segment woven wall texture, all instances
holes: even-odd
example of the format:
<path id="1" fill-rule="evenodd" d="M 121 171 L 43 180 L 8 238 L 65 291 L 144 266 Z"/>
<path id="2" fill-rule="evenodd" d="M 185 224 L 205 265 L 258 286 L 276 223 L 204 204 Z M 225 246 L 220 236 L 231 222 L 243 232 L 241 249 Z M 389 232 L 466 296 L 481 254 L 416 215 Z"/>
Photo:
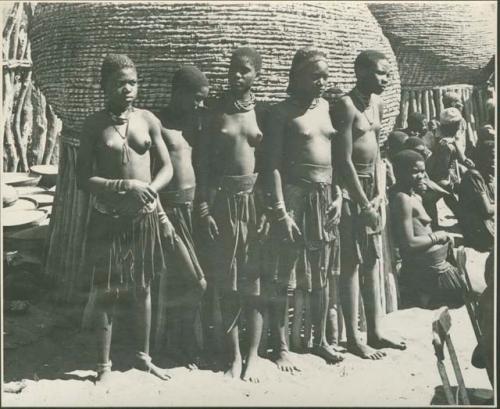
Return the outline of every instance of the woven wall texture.
<path id="1" fill-rule="evenodd" d="M 206 73 L 212 83 L 212 94 L 216 95 L 224 88 L 230 54 L 234 48 L 247 44 L 256 47 L 263 55 L 263 69 L 261 77 L 256 84 L 256 97 L 262 100 L 275 101 L 284 98 L 290 64 L 294 53 L 301 46 L 314 45 L 328 52 L 330 65 L 330 84 L 347 91 L 354 85 L 353 61 L 360 50 L 374 48 L 385 52 L 395 68 L 390 85 L 383 95 L 386 105 L 386 116 L 383 135 L 392 129 L 399 110 L 400 86 L 395 57 L 390 45 L 366 5 L 361 3 L 240 3 L 218 4 L 195 3 L 145 4 L 41 4 L 37 7 L 35 22 L 31 32 L 35 75 L 45 94 L 63 121 L 66 135 L 78 133 L 83 119 L 92 112 L 103 107 L 103 96 L 99 86 L 99 72 L 101 61 L 106 54 L 112 52 L 127 54 L 137 63 L 141 86 L 137 106 L 157 110 L 168 103 L 171 76 L 180 64 L 195 64 Z"/>
<path id="2" fill-rule="evenodd" d="M 385 35 L 389 39 L 397 57 L 402 86 L 441 86 L 453 84 L 476 84 L 484 79 L 481 72 L 496 52 L 496 6 L 491 2 L 434 2 L 417 3 L 369 4 L 369 8 L 379 23 Z"/>

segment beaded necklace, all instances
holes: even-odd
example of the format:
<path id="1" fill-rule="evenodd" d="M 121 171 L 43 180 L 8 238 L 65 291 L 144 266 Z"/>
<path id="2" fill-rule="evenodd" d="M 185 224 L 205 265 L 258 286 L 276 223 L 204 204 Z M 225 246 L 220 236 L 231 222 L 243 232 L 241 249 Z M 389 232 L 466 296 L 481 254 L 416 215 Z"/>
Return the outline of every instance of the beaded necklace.
<path id="1" fill-rule="evenodd" d="M 249 98 L 245 100 L 235 99 L 233 99 L 232 103 L 234 108 L 239 112 L 246 112 L 250 111 L 254 109 L 256 104 L 256 99 L 253 93 L 250 92 Z"/>
<path id="2" fill-rule="evenodd" d="M 371 126 L 375 122 L 375 118 L 374 105 L 373 107 L 371 96 L 368 98 L 361 93 L 357 87 L 356 86 L 353 90 L 353 95 L 362 105 L 363 113 L 365 117 L 370 125 Z M 371 113 L 371 118 L 369 117 L 367 113 L 369 110 Z M 368 102 L 365 101 L 368 99 Z"/>
<path id="3" fill-rule="evenodd" d="M 115 114 L 109 110 L 107 111 L 113 123 L 112 125 L 115 131 L 121 138 L 123 142 L 122 149 L 122 164 L 127 164 L 130 160 L 130 148 L 128 144 L 129 119 L 132 112 L 134 112 L 134 108 L 130 107 L 120 115 Z M 125 133 L 126 134 L 122 134 L 116 125 L 122 125 L 126 124 Z"/>

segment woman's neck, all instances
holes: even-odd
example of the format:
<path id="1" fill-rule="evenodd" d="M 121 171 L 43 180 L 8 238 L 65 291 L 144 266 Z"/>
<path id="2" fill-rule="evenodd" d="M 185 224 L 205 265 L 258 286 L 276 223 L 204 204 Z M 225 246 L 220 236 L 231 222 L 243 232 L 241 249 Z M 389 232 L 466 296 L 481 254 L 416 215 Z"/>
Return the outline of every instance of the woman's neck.
<path id="1" fill-rule="evenodd" d="M 231 89 L 229 92 L 231 96 L 234 100 L 245 101 L 250 100 L 252 96 L 252 92 L 251 89 L 246 90 L 241 92 L 240 91 L 236 91 Z"/>
<path id="2" fill-rule="evenodd" d="M 359 99 L 363 102 L 365 106 L 369 105 L 371 101 L 371 92 L 365 90 L 363 86 L 362 85 L 358 83 L 355 87 L 354 89 Z"/>

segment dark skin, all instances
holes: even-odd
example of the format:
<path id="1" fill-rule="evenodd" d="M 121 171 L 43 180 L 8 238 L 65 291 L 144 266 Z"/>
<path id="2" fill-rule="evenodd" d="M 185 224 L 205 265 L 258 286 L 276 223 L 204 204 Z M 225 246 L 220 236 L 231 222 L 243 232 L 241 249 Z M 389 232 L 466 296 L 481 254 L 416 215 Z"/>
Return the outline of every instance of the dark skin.
<path id="1" fill-rule="evenodd" d="M 77 181 L 81 188 L 95 195 L 104 202 L 114 207 L 119 214 L 128 214 L 136 212 L 147 204 L 156 201 L 158 191 L 167 185 L 172 176 L 172 167 L 167 149 L 161 137 L 161 126 L 157 118 L 150 111 L 136 109 L 130 113 L 127 137 L 130 150 L 130 159 L 126 164 L 122 164 L 122 152 L 123 140 L 121 134 L 126 135 L 126 125 L 114 125 L 109 115 L 104 110 L 88 117 L 83 126 L 77 163 Z M 106 83 L 104 89 L 110 111 L 118 115 L 130 109 L 137 94 L 137 74 L 134 68 L 124 68 L 113 73 Z M 98 288 L 97 306 L 98 310 L 98 362 L 103 363 L 109 362 L 112 331 L 112 319 L 116 298 L 103 288 Z M 135 288 L 133 297 L 137 339 L 136 350 L 143 354 L 149 355 L 149 342 L 151 326 L 151 302 L 150 285 L 143 288 Z M 170 379 L 168 372 L 143 359 L 137 357 L 137 368 L 151 373 L 164 380 Z M 124 194 L 119 194 L 110 190 L 108 186 L 110 180 L 125 179 Z M 152 176 L 150 168 L 152 154 L 159 164 L 159 171 Z M 98 376 L 97 381 L 102 382 L 109 378 L 110 371 L 103 371 Z M 95 174 L 92 168 L 95 162 Z"/>
<path id="2" fill-rule="evenodd" d="M 380 160 L 378 140 L 382 120 L 383 106 L 380 96 L 388 83 L 390 68 L 388 61 L 384 59 L 371 62 L 370 67 L 360 67 L 356 72 L 358 93 L 352 92 L 340 99 L 333 113 L 333 123 L 339 134 L 336 156 L 339 170 L 352 200 L 366 210 L 362 212 L 362 219 L 366 226 L 376 229 L 380 222 L 380 209 L 383 191 L 380 185 L 380 177 L 376 177 L 376 196 L 370 201 L 364 192 L 353 163 L 371 163 Z M 348 215 L 343 215 L 340 222 L 341 260 L 340 291 L 347 335 L 347 347 L 350 352 L 365 359 L 381 359 L 385 354 L 380 348 L 406 349 L 406 345 L 400 340 L 389 339 L 382 331 L 381 320 L 383 313 L 378 297 L 380 289 L 377 260 L 373 257 L 364 257 L 364 264 L 359 266 L 365 277 L 362 294 L 365 307 L 368 334 L 367 345 L 361 341 L 358 333 L 359 283 L 359 274 L 353 249 L 353 222 Z"/>
<path id="3" fill-rule="evenodd" d="M 247 112 L 235 112 L 228 106 L 223 106 L 214 116 L 211 126 L 211 141 L 203 140 L 204 145 L 200 149 L 200 174 L 198 195 L 201 201 L 208 201 L 209 184 L 207 178 L 210 162 L 220 165 L 217 170 L 217 177 L 225 175 L 232 176 L 253 174 L 255 170 L 255 151 L 262 139 L 262 134 L 258 126 L 255 111 L 251 110 Z M 260 381 L 258 348 L 262 331 L 262 315 L 257 300 L 245 300 L 245 307 L 247 316 L 249 343 L 249 348 L 244 367 L 239 340 L 239 323 L 237 322 L 226 335 L 226 339 L 229 350 L 229 369 L 225 372 L 226 376 L 256 383 Z M 258 74 L 255 66 L 248 57 L 238 57 L 232 59 L 228 73 L 229 91 L 237 100 L 246 100 L 250 97 L 251 87 Z M 217 223 L 211 215 L 207 215 L 202 222 L 211 240 L 225 240 L 219 234 Z M 221 301 L 221 310 L 225 328 L 229 328 L 234 315 L 234 306 L 229 302 L 225 302 L 223 297 Z"/>
<path id="4" fill-rule="evenodd" d="M 394 219 L 398 223 L 394 223 L 395 232 L 399 240 L 400 249 L 402 253 L 411 254 L 420 254 L 433 251 L 437 248 L 444 244 L 449 243 L 453 246 L 453 237 L 444 231 L 436 231 L 434 234 L 438 241 L 438 244 L 433 244 L 429 234 L 433 232 L 431 224 L 432 220 L 428 215 L 423 206 L 420 193 L 426 191 L 426 181 L 425 164 L 422 160 L 412 166 L 399 178 L 398 183 L 394 186 L 395 192 L 391 206 Z M 431 298 L 427 295 L 421 295 L 420 303 L 425 306 Z"/>
<path id="5" fill-rule="evenodd" d="M 178 325 L 182 326 L 179 348 L 175 353 L 179 360 L 187 365 L 191 369 L 196 369 L 201 362 L 199 355 L 200 347 L 197 343 L 194 331 L 196 318 L 200 313 L 199 309 L 202 296 L 206 289 L 207 285 L 205 278 L 199 279 L 186 246 L 177 235 L 170 222 L 167 218 L 162 224 L 162 235 L 169 247 L 167 250 L 174 250 L 176 256 L 185 267 L 181 269 L 181 273 L 188 274 L 185 278 L 193 284 L 193 288 L 182 294 L 177 298 L 168 301 L 167 306 L 180 308 L 180 318 Z M 191 188 L 196 185 L 196 181 L 192 158 L 192 147 L 184 137 L 184 130 L 190 135 L 190 119 L 194 118 L 195 110 L 203 105 L 205 99 L 208 95 L 209 88 L 204 86 L 194 90 L 184 90 L 187 92 L 179 92 L 178 97 L 172 100 L 171 104 L 176 104 L 180 108 L 178 112 L 184 119 L 181 129 L 173 129 L 169 126 L 168 118 L 161 117 L 163 126 L 161 131 L 163 139 L 168 147 L 173 168 L 173 176 L 165 191 L 176 191 Z M 187 355 L 183 353 L 180 349 L 186 349 Z"/>
<path id="6" fill-rule="evenodd" d="M 314 101 L 322 96 L 328 77 L 328 67 L 325 61 L 317 61 L 308 65 L 299 73 L 293 94 L 294 102 L 287 100 L 275 107 L 274 116 L 269 122 L 269 137 L 266 149 L 267 169 L 266 175 L 272 202 L 283 201 L 283 184 L 292 171 L 294 164 L 308 164 L 328 167 L 332 166 L 331 147 L 331 140 L 334 134 L 334 130 L 330 120 L 328 103 L 321 98 L 315 108 L 309 109 Z M 326 341 L 326 324 L 328 313 L 329 292 L 327 287 L 316 290 L 311 295 L 296 291 L 297 307 L 300 307 L 304 297 L 309 297 L 312 304 L 315 343 L 311 352 L 323 358 L 329 363 L 336 363 L 342 359 Z M 279 342 L 276 352 L 276 363 L 279 369 L 292 374 L 300 370 L 294 362 L 289 352 L 287 340 L 287 322 L 288 306 L 287 287 L 277 288 L 278 295 L 271 305 L 272 319 Z M 292 242 L 300 240 L 301 232 L 292 217 L 288 216 L 276 222 L 283 235 L 283 241 Z M 340 215 L 341 196 L 335 188 L 336 194 L 328 210 L 329 218 L 326 227 L 338 223 Z M 300 350 L 299 332 L 295 328 L 292 339 L 292 349 Z M 317 179 L 318 168 L 310 168 L 308 174 L 299 175 L 313 181 Z M 295 314 L 302 314 L 302 308 L 297 308 Z"/>

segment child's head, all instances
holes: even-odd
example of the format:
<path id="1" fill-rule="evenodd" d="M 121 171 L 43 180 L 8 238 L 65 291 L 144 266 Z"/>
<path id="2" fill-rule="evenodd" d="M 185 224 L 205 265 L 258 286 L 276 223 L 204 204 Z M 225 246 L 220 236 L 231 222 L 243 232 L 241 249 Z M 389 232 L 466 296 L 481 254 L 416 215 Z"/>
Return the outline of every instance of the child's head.
<path id="1" fill-rule="evenodd" d="M 101 86 L 109 102 L 118 106 L 127 105 L 131 104 L 136 97 L 138 89 L 137 80 L 137 71 L 134 63 L 127 55 L 121 54 L 108 54 L 103 60 L 101 68 Z"/>
<path id="2" fill-rule="evenodd" d="M 388 136 L 386 144 L 386 148 L 388 151 L 389 158 L 393 158 L 399 152 L 404 149 L 404 144 L 408 137 L 406 133 L 399 131 L 392 131 Z"/>
<path id="3" fill-rule="evenodd" d="M 250 90 L 255 79 L 260 73 L 262 66 L 262 60 L 260 54 L 254 49 L 250 47 L 241 47 L 234 51 L 231 57 L 228 77 L 230 88 L 238 94 L 241 94 Z"/>
<path id="4" fill-rule="evenodd" d="M 289 83 L 287 91 L 290 95 L 300 96 L 306 98 L 316 98 L 321 96 L 325 89 L 328 76 L 328 69 L 327 58 L 325 53 L 312 47 L 306 47 L 298 50 L 294 56 L 289 74 Z"/>
<path id="5" fill-rule="evenodd" d="M 209 89 L 209 82 L 205 75 L 197 68 L 193 66 L 183 66 L 174 73 L 172 81 L 172 105 L 185 112 L 195 110 L 203 106 L 204 102 L 208 95 Z"/>
<path id="6" fill-rule="evenodd" d="M 428 129 L 428 122 L 426 117 L 424 114 L 417 112 L 413 112 L 408 115 L 408 129 L 413 132 L 417 133 L 420 136 L 424 136 Z"/>
<path id="7" fill-rule="evenodd" d="M 430 152 L 429 150 L 423 141 L 423 140 L 418 137 L 410 137 L 408 138 L 407 138 L 404 144 L 404 148 L 412 150 L 420 154 L 426 159 L 430 156 Z"/>

